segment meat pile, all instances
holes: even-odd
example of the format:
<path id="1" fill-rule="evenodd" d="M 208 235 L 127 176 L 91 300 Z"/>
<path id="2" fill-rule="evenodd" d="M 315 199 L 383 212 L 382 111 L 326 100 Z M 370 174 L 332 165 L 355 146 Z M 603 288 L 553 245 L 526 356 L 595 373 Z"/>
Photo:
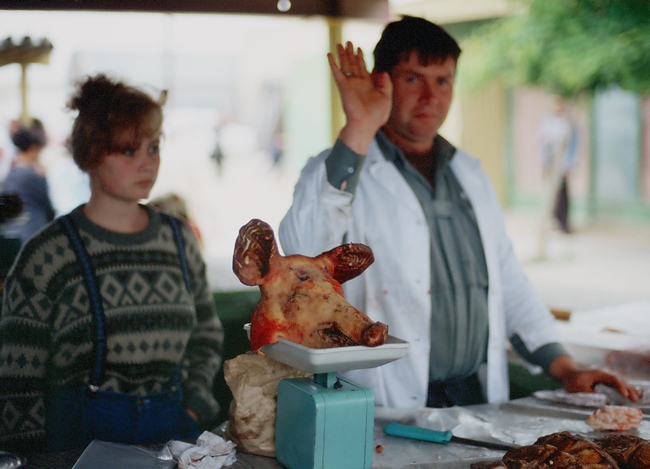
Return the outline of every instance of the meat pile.
<path id="1" fill-rule="evenodd" d="M 645 469 L 650 468 L 650 442 L 632 435 L 623 433 L 616 433 L 596 441 L 602 448 L 616 460 L 621 469 Z"/>
<path id="2" fill-rule="evenodd" d="M 643 413 L 641 409 L 633 407 L 609 405 L 598 409 L 586 419 L 586 423 L 596 430 L 603 431 L 609 430 L 620 431 L 635 429 L 639 427 L 643 417 Z"/>
<path id="3" fill-rule="evenodd" d="M 244 285 L 260 287 L 261 297 L 251 317 L 250 336 L 251 348 L 255 351 L 267 344 L 274 343 L 281 337 L 293 342 L 312 348 L 324 348 L 355 345 L 376 346 L 384 344 L 388 335 L 388 326 L 374 321 L 348 303 L 343 294 L 342 283 L 359 275 L 375 261 L 371 248 L 362 244 L 348 244 L 340 246 L 314 257 L 298 255 L 280 256 L 272 228 L 262 220 L 253 219 L 241 228 L 235 244 L 233 259 L 233 271 Z"/>
<path id="4" fill-rule="evenodd" d="M 532 445 L 524 446 L 508 451 L 500 461 L 487 463 L 483 462 L 471 464 L 471 469 L 580 469 L 584 468 L 595 469 L 650 469 L 650 443 L 642 438 L 623 433 L 612 434 L 593 442 L 582 436 L 564 431 L 541 437 Z"/>

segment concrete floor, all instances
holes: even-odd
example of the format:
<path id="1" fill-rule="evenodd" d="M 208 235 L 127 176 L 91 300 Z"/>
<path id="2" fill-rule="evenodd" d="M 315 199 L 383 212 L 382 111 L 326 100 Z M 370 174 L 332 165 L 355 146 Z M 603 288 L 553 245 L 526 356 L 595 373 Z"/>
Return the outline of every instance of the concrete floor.
<path id="1" fill-rule="evenodd" d="M 650 225 L 632 226 L 621 223 L 611 224 L 602 223 L 591 226 L 578 226 L 569 236 L 557 230 L 550 230 L 547 242 L 545 259 L 540 259 L 538 255 L 540 224 L 535 214 L 512 211 L 506 211 L 506 223 L 515 251 L 522 262 L 525 270 L 540 295 L 550 308 L 573 311 L 587 311 L 631 303 L 650 302 Z"/>

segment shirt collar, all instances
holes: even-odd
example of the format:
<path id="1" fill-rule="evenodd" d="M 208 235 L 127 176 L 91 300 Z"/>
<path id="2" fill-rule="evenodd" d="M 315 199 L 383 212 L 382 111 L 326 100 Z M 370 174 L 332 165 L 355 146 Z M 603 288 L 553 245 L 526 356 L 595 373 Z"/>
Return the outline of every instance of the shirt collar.
<path id="1" fill-rule="evenodd" d="M 402 165 L 408 163 L 400 149 L 390 141 L 380 129 L 376 135 L 377 143 L 386 160 Z M 432 151 L 438 160 L 436 166 L 440 167 L 449 163 L 453 157 L 456 151 L 456 147 L 454 146 L 443 137 L 437 134 L 434 139 Z"/>

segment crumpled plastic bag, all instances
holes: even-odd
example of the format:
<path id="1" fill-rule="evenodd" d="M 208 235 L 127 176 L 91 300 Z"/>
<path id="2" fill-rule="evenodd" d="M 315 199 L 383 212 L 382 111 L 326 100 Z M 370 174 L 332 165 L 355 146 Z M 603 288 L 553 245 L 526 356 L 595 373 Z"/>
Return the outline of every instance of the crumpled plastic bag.
<path id="1" fill-rule="evenodd" d="M 233 395 L 229 410 L 229 418 L 225 433 L 225 437 L 235 442 L 240 450 L 248 453 L 271 457 L 275 457 L 275 428 L 278 384 L 281 379 L 307 377 L 311 375 L 279 362 L 265 355 L 258 354 L 254 352 L 247 352 L 224 362 L 224 374 L 225 380 Z"/>
<path id="2" fill-rule="evenodd" d="M 204 431 L 199 437 L 195 444 L 174 440 L 168 442 L 167 446 L 174 460 L 177 461 L 179 469 L 218 469 L 224 466 L 231 466 L 236 460 L 236 444 L 212 433 L 208 431 Z"/>
<path id="3" fill-rule="evenodd" d="M 476 433 L 484 433 L 489 434 L 492 429 L 492 424 L 479 417 L 471 411 L 462 407 L 456 406 L 446 408 L 433 410 L 427 415 L 423 415 L 418 418 L 417 425 L 423 427 L 439 431 L 447 431 L 452 430 L 454 435 L 470 438 L 476 437 Z"/>
<path id="4" fill-rule="evenodd" d="M 494 423 L 466 408 L 457 406 L 446 408 L 432 409 L 428 415 L 420 415 L 417 420 L 417 425 L 422 427 L 440 431 L 452 431 L 453 436 L 464 438 L 474 439 L 488 442 L 503 443 L 515 443 L 508 435 L 501 432 L 499 428 Z"/>

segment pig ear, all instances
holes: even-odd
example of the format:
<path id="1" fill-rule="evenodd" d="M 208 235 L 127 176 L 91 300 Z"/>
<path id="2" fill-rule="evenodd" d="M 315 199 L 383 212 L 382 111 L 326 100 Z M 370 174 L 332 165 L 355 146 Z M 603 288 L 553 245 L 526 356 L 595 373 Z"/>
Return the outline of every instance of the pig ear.
<path id="1" fill-rule="evenodd" d="M 361 244 L 346 244 L 335 248 L 318 256 L 321 259 L 325 261 L 327 267 L 332 275 L 340 284 L 361 274 L 369 266 L 374 262 L 374 256 L 372 251 L 368 246 Z"/>
<path id="2" fill-rule="evenodd" d="M 273 231 L 269 224 L 257 219 L 253 219 L 241 228 L 238 236 L 236 240 L 233 258 L 233 271 L 243 284 L 251 286 L 258 285 L 264 283 L 264 278 L 268 272 L 270 260 L 273 256 L 278 255 L 278 250 Z"/>

